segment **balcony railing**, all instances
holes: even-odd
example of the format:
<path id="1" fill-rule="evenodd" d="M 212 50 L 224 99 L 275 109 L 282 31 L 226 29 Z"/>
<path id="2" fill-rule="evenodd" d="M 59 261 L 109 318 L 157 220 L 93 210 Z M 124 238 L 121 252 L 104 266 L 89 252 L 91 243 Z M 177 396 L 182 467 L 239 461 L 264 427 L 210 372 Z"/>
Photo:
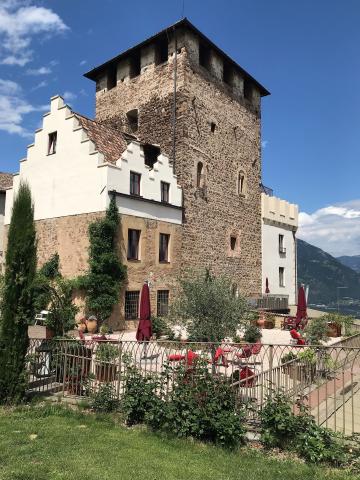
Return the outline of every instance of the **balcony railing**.
<path id="1" fill-rule="evenodd" d="M 266 294 L 261 297 L 256 298 L 256 308 L 274 311 L 285 311 L 289 309 L 289 297 L 290 296 L 286 295 Z"/>
<path id="2" fill-rule="evenodd" d="M 279 246 L 279 253 L 283 255 L 286 255 L 286 248 L 281 246 Z"/>

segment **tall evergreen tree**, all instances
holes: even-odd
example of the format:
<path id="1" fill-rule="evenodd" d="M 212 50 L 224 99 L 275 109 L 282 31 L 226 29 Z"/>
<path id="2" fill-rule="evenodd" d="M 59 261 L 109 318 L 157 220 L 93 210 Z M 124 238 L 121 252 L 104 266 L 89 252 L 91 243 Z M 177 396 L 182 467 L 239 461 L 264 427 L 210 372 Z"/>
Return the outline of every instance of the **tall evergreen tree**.
<path id="1" fill-rule="evenodd" d="M 24 397 L 26 385 L 25 361 L 28 345 L 28 334 L 27 329 L 34 316 L 34 311 L 32 287 L 36 271 L 36 238 L 33 207 L 30 189 L 26 183 L 21 183 L 17 195 L 14 200 L 10 226 L 8 234 L 8 241 L 6 257 L 5 279 L 1 312 L 0 335 L 0 402 L 18 402 Z"/>

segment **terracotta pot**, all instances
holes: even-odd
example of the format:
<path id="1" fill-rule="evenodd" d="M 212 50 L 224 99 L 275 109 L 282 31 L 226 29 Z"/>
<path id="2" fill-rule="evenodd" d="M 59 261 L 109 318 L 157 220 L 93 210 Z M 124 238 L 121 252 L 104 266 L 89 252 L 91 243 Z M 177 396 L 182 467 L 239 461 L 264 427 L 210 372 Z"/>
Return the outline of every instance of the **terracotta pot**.
<path id="1" fill-rule="evenodd" d="M 97 332 L 97 320 L 87 320 L 87 322 L 86 324 L 88 332 L 92 334 Z"/>
<path id="2" fill-rule="evenodd" d="M 111 382 L 115 380 L 116 379 L 117 369 L 117 365 L 112 363 L 102 362 L 98 362 L 95 369 L 96 379 L 100 382 Z"/>
<path id="3" fill-rule="evenodd" d="M 330 337 L 340 337 L 341 335 L 341 325 L 338 325 L 337 323 L 331 322 L 333 323 L 328 323 L 328 329 L 327 336 Z"/>

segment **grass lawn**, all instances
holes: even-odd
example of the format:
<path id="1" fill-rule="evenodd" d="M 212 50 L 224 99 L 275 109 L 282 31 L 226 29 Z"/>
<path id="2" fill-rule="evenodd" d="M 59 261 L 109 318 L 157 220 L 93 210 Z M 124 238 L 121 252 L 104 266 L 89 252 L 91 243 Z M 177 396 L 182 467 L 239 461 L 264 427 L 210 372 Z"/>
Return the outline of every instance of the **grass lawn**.
<path id="1" fill-rule="evenodd" d="M 260 453 L 244 449 L 235 453 L 230 453 L 214 447 L 184 440 L 168 439 L 158 436 L 140 428 L 130 429 L 115 425 L 114 421 L 74 412 L 51 405 L 43 407 L 33 407 L 13 411 L 0 408 L 0 480 L 134 480 L 138 479 L 151 480 L 231 480 L 235 479 L 248 480 L 317 479 L 341 480 L 355 478 L 331 471 L 291 461 L 278 461 Z"/>

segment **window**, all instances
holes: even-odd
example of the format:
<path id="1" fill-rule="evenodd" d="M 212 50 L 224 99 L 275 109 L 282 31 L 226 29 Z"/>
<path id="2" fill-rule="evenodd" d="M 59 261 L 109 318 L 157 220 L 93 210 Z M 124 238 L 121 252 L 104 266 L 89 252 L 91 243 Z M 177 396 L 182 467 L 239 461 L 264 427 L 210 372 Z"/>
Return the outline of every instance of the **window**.
<path id="1" fill-rule="evenodd" d="M 225 84 L 231 85 L 232 75 L 232 69 L 228 62 L 224 61 L 223 72 L 223 80 Z"/>
<path id="2" fill-rule="evenodd" d="M 159 242 L 159 262 L 168 263 L 169 261 L 169 254 L 168 249 L 169 251 L 169 244 L 170 236 L 171 235 L 167 234 L 160 233 Z"/>
<path id="3" fill-rule="evenodd" d="M 50 133 L 48 137 L 48 155 L 54 154 L 56 153 L 57 137 L 57 131 Z"/>
<path id="4" fill-rule="evenodd" d="M 130 129 L 133 133 L 137 132 L 138 128 L 138 110 L 136 109 L 134 109 L 126 113 L 128 124 Z"/>
<path id="5" fill-rule="evenodd" d="M 210 70 L 210 49 L 206 46 L 204 44 L 200 43 L 199 46 L 199 63 L 200 65 L 208 70 Z"/>
<path id="6" fill-rule="evenodd" d="M 245 176 L 243 172 L 239 172 L 238 176 L 238 180 L 237 191 L 238 195 L 245 195 Z"/>
<path id="7" fill-rule="evenodd" d="M 166 182 L 161 181 L 161 202 L 165 203 L 169 203 L 169 194 L 170 184 Z"/>
<path id="8" fill-rule="evenodd" d="M 230 239 L 230 246 L 232 251 L 234 251 L 236 247 L 237 241 L 237 237 L 235 236 L 231 236 Z"/>
<path id="9" fill-rule="evenodd" d="M 284 267 L 279 267 L 279 285 L 280 287 L 284 287 L 285 285 L 285 281 L 284 277 L 285 269 Z"/>
<path id="10" fill-rule="evenodd" d="M 199 189 L 200 188 L 204 186 L 204 175 L 203 173 L 204 169 L 203 164 L 200 160 L 197 165 L 197 172 L 196 185 Z"/>
<path id="11" fill-rule="evenodd" d="M 155 61 L 155 65 L 158 65 L 164 63 L 168 60 L 168 42 L 166 36 L 158 40 L 156 46 Z"/>
<path id="12" fill-rule="evenodd" d="M 252 87 L 251 83 L 248 80 L 244 80 L 244 98 L 250 101 L 252 100 Z"/>
<path id="13" fill-rule="evenodd" d="M 211 132 L 214 133 L 215 133 L 216 128 L 216 124 L 217 123 L 211 122 Z"/>
<path id="14" fill-rule="evenodd" d="M 140 292 L 138 291 L 126 291 L 125 294 L 125 319 L 128 320 L 134 320 L 138 319 L 139 300 Z"/>
<path id="15" fill-rule="evenodd" d="M 141 231 L 139 230 L 132 229 L 128 229 L 128 240 L 127 259 L 130 260 L 138 260 L 139 258 L 139 247 L 140 235 Z"/>
<path id="16" fill-rule="evenodd" d="M 160 154 L 160 148 L 157 146 L 150 144 L 145 144 L 143 145 L 144 159 L 145 165 L 152 169 L 154 165 L 157 161 Z"/>
<path id="17" fill-rule="evenodd" d="M 169 299 L 169 290 L 158 290 L 157 293 L 157 316 L 159 317 L 166 316 L 168 315 Z"/>
<path id="18" fill-rule="evenodd" d="M 135 51 L 130 59 L 130 78 L 133 78 L 139 75 L 140 75 L 141 71 L 140 52 L 141 51 Z"/>
<path id="19" fill-rule="evenodd" d="M 117 75 L 116 68 L 110 68 L 107 73 L 107 89 L 109 90 L 115 87 L 117 83 Z"/>
<path id="20" fill-rule="evenodd" d="M 140 196 L 140 190 L 141 174 L 136 173 L 131 171 L 130 174 L 130 195 L 135 195 Z"/>
<path id="21" fill-rule="evenodd" d="M 286 252 L 286 248 L 284 248 L 284 235 L 280 234 L 279 235 L 279 253 L 281 254 L 285 254 Z"/>

